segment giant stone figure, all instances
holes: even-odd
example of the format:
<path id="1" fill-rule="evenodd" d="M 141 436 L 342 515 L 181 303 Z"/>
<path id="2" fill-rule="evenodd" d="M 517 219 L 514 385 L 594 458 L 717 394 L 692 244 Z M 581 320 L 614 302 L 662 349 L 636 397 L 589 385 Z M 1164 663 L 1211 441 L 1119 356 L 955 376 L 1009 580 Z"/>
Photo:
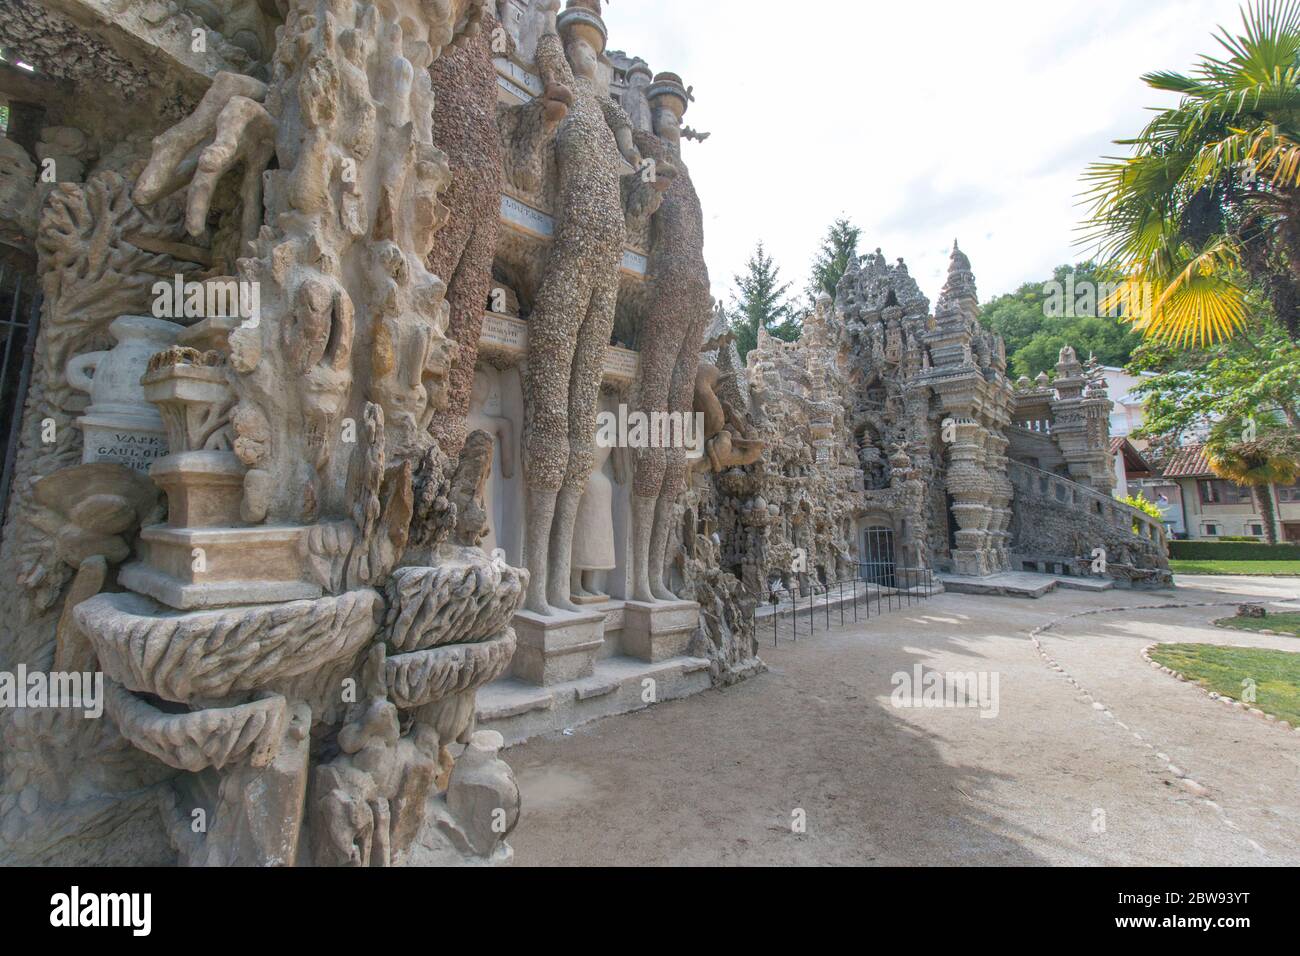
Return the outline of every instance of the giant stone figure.
<path id="1" fill-rule="evenodd" d="M 641 161 L 627 116 L 601 86 L 596 68 L 607 37 L 597 0 L 573 3 L 557 18 L 558 0 L 546 8 L 546 26 L 537 48 L 537 61 L 544 83 L 568 87 L 573 93 L 573 105 L 557 129 L 554 147 L 559 180 L 555 232 L 530 322 L 525 387 L 524 462 L 528 492 L 524 558 L 531 575 L 525 606 L 534 613 L 549 614 L 553 607 L 575 612 L 569 593 L 573 527 L 593 464 L 596 406 L 606 347 L 613 327 L 625 233 L 621 159 L 627 159 L 635 171 Z"/>

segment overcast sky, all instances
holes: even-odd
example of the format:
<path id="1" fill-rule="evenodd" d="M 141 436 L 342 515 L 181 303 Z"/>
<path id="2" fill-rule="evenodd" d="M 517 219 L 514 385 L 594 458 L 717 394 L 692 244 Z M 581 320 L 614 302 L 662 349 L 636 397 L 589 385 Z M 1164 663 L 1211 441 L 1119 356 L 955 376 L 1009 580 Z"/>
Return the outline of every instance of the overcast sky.
<path id="1" fill-rule="evenodd" d="M 713 135 L 704 144 L 686 143 L 686 158 L 705 208 L 706 252 L 715 294 L 729 302 L 733 277 L 761 238 L 801 298 L 812 257 L 827 226 L 842 213 L 863 229 L 859 252 L 881 248 L 889 260 L 902 256 L 932 303 L 939 291 L 953 238 L 970 254 L 982 301 L 1048 275 L 1055 265 L 1082 257 L 1074 248 L 1081 172 L 1092 159 L 1117 152 L 1111 140 L 1135 134 L 1146 122 L 1146 108 L 1172 102 L 1139 82 L 1142 72 L 1159 69 L 1187 70 L 1198 53 L 1215 52 L 1214 29 L 1240 24 L 1239 5 L 1231 0 L 900 0 L 894 3 L 865 0 L 615 0 L 605 8 L 611 47 L 645 58 L 655 71 L 673 70 L 696 89 L 685 123 Z"/>

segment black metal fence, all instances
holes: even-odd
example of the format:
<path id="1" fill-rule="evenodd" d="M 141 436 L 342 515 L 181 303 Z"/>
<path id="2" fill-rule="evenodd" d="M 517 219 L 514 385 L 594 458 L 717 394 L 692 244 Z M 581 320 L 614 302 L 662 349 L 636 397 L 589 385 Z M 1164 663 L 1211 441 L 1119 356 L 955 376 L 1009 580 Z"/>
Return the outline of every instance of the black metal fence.
<path id="1" fill-rule="evenodd" d="M 0 447 L 3 451 L 3 471 L 0 475 L 0 528 L 3 525 L 18 447 L 22 417 L 31 377 L 41 298 L 33 275 L 9 263 L 0 261 L 0 355 Z"/>
<path id="2" fill-rule="evenodd" d="M 796 641 L 801 636 L 810 637 L 821 631 L 865 622 L 890 612 L 906 609 L 931 597 L 934 589 L 934 574 L 930 569 L 893 566 L 887 578 L 882 580 L 876 569 L 864 566 L 854 577 L 827 583 L 815 582 L 803 589 L 769 588 L 765 603 L 756 608 L 756 629 L 761 639 L 770 633 L 775 647 L 784 636 Z"/>

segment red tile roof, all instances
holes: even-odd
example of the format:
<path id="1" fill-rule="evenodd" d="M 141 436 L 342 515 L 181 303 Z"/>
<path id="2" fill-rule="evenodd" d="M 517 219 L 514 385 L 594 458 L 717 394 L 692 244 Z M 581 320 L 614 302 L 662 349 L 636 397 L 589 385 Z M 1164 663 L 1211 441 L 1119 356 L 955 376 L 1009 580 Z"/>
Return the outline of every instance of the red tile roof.
<path id="1" fill-rule="evenodd" d="M 1130 440 L 1123 436 L 1111 437 L 1109 450 L 1111 455 L 1123 455 L 1126 474 L 1130 477 L 1139 477 L 1153 473 L 1151 467 Z"/>
<path id="2" fill-rule="evenodd" d="M 1164 471 L 1164 478 L 1190 478 L 1213 477 L 1213 473 L 1210 468 L 1205 453 L 1205 445 L 1196 444 L 1187 446 L 1177 451 L 1165 466 Z"/>

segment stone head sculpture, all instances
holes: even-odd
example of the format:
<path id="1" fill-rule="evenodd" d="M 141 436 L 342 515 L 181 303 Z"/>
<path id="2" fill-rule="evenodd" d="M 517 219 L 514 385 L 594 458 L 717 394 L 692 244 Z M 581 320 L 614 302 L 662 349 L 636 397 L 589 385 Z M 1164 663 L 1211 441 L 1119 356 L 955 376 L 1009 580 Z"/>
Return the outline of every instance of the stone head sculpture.
<path id="1" fill-rule="evenodd" d="M 676 73 L 662 72 L 655 76 L 654 81 L 646 90 L 646 96 L 651 105 L 655 134 L 675 146 L 679 146 L 682 133 L 682 120 L 689 104 L 690 96 L 681 79 Z"/>
<path id="2" fill-rule="evenodd" d="M 600 13 L 600 0 L 569 0 L 568 8 L 557 18 L 557 25 L 571 68 L 576 76 L 595 81 L 601 56 L 605 50 L 608 36 L 606 27 Z"/>

